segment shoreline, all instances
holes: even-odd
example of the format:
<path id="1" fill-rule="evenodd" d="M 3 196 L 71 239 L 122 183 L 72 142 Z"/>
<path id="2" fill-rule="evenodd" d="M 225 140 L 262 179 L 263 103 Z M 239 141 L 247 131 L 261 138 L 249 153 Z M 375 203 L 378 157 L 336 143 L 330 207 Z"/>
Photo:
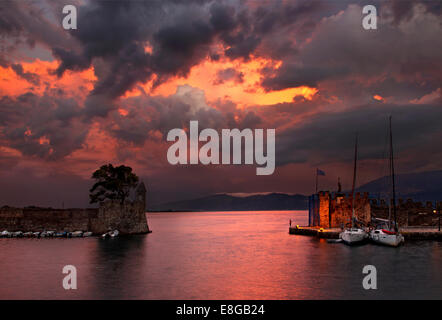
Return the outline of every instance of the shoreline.
<path id="1" fill-rule="evenodd" d="M 438 227 L 427 227 L 418 226 L 414 227 L 406 227 L 400 228 L 400 233 L 404 236 L 405 240 L 425 240 L 442 241 L 442 231 L 438 231 Z M 311 227 L 293 226 L 289 228 L 289 234 L 311 236 L 319 238 L 330 239 L 339 239 L 339 233 L 341 232 L 341 228 L 327 228 Z"/>

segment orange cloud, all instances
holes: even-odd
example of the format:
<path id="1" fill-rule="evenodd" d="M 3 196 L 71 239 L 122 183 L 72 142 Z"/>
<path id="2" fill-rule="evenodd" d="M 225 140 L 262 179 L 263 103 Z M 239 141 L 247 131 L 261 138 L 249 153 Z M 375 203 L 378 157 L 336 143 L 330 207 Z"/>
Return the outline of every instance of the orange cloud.
<path id="1" fill-rule="evenodd" d="M 123 116 L 127 116 L 129 112 L 127 110 L 120 108 L 119 107 L 118 112 L 119 114 Z"/>
<path id="2" fill-rule="evenodd" d="M 153 95 L 162 95 L 167 96 L 175 93 L 177 86 L 187 84 L 204 90 L 206 97 L 208 101 L 214 101 L 220 98 L 227 98 L 238 104 L 239 108 L 252 105 L 269 105 L 287 102 L 292 102 L 294 97 L 301 96 L 309 100 L 317 93 L 317 89 L 305 86 L 276 91 L 266 92 L 260 85 L 262 75 L 260 72 L 262 68 L 267 67 L 276 69 L 281 66 L 281 62 L 269 59 L 261 58 L 254 58 L 247 62 L 231 61 L 226 60 L 214 61 L 206 60 L 200 64 L 193 67 L 187 77 L 175 77 L 157 87 L 152 91 L 153 80 L 142 86 L 143 90 Z M 218 71 L 222 70 L 232 68 L 243 75 L 242 82 L 230 80 L 225 81 L 221 84 L 217 84 L 217 75 Z M 141 94 L 138 88 L 126 93 L 125 97 L 135 96 Z"/>
<path id="3" fill-rule="evenodd" d="M 59 66 L 59 61 L 44 61 L 36 59 L 31 62 L 22 62 L 23 71 L 36 74 L 39 78 L 39 85 L 32 84 L 19 76 L 10 68 L 0 67 L 0 95 L 6 95 L 15 96 L 23 94 L 30 91 L 39 95 L 43 95 L 46 90 L 51 89 L 58 89 L 63 90 L 65 96 L 73 97 L 77 99 L 84 99 L 93 87 L 93 84 L 96 79 L 93 67 L 81 72 L 74 72 L 68 71 L 60 78 L 51 73 Z"/>
<path id="4" fill-rule="evenodd" d="M 384 98 L 382 96 L 378 95 L 374 95 L 373 98 L 378 101 L 384 101 Z"/>

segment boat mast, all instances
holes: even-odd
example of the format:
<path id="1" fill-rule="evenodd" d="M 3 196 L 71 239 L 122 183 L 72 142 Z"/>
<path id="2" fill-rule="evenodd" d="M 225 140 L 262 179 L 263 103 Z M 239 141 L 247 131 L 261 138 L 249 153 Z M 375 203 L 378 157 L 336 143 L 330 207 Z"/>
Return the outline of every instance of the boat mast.
<path id="1" fill-rule="evenodd" d="M 390 191 L 388 192 L 389 196 L 388 207 L 388 230 L 391 230 L 392 228 L 392 200 L 391 181 L 390 183 Z M 389 154 L 389 176 L 391 180 L 392 174 L 391 155 L 391 150 L 388 151 L 390 151 Z M 389 145 L 391 145 L 391 143 L 389 140 Z M 390 136 L 388 139 L 390 140 Z"/>
<path id="2" fill-rule="evenodd" d="M 389 208 L 387 209 L 389 209 L 388 222 L 388 227 L 390 231 L 391 229 L 391 200 L 390 198 L 389 205 L 388 204 Z"/>
<path id="3" fill-rule="evenodd" d="M 353 177 L 352 190 L 352 214 L 351 225 L 353 229 L 354 227 L 355 207 L 355 187 L 356 179 L 357 161 L 357 148 L 358 140 L 358 136 L 356 133 L 355 144 L 354 165 Z"/>
<path id="4" fill-rule="evenodd" d="M 392 188 L 392 198 L 393 214 L 395 226 L 394 224 L 394 230 L 397 231 L 397 224 L 396 209 L 395 188 L 395 183 L 394 162 L 393 144 L 392 133 L 392 118 L 390 115 L 389 120 L 390 141 L 390 164 Z"/>

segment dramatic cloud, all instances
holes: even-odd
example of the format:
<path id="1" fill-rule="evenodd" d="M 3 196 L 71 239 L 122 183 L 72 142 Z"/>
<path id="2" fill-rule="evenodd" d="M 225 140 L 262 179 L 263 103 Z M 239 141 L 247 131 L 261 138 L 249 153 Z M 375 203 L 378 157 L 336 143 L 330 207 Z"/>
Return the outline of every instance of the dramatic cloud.
<path id="1" fill-rule="evenodd" d="M 39 78 L 37 74 L 30 72 L 24 72 L 21 64 L 12 64 L 11 67 L 18 76 L 26 80 L 32 84 L 37 85 L 39 85 Z"/>
<path id="2" fill-rule="evenodd" d="M 280 133 L 279 137 L 278 152 L 280 165 L 296 162 L 313 162 L 321 163 L 329 159 L 336 161 L 352 161 L 356 133 L 359 140 L 359 153 L 361 159 L 379 159 L 386 156 L 385 151 L 385 146 L 388 139 L 388 117 L 392 114 L 394 139 L 397 154 L 405 161 L 418 150 L 425 150 L 427 157 L 432 159 L 432 164 L 436 166 L 442 166 L 442 159 L 438 157 L 432 157 L 436 154 L 442 154 L 437 150 L 431 151 L 432 142 L 442 138 L 442 129 L 439 124 L 442 114 L 442 110 L 439 105 L 389 105 L 373 103 L 374 104 L 359 107 L 349 111 L 319 113 L 295 128 L 288 129 Z"/>
<path id="3" fill-rule="evenodd" d="M 79 107 L 75 101 L 71 99 L 55 99 L 49 96 L 40 97 L 30 93 L 19 96 L 16 98 L 4 97 L 0 99 L 0 111 L 2 115 L 0 119 L 0 125 L 2 129 L 0 132 L 0 138 L 6 146 L 13 148 L 19 151 L 24 155 L 33 156 L 37 156 L 42 158 L 55 160 L 65 157 L 81 147 L 88 130 L 76 117 L 81 112 Z"/>
<path id="4" fill-rule="evenodd" d="M 372 32 L 368 32 L 362 28 L 354 27 L 361 23 L 361 7 L 357 5 L 349 5 L 347 9 L 329 17 L 323 19 L 316 29 L 312 40 L 306 43 L 298 55 L 284 59 L 283 64 L 273 75 L 267 70 L 266 77 L 263 81 L 263 85 L 270 90 L 280 89 L 297 86 L 304 84 L 317 87 L 324 81 L 344 81 L 341 86 L 357 81 L 362 88 L 370 81 L 388 81 L 390 86 L 395 82 L 400 86 L 404 83 L 410 83 L 420 91 L 424 80 L 427 93 L 437 89 L 441 82 L 441 73 L 436 71 L 442 63 L 442 57 L 435 48 L 442 48 L 442 26 L 438 17 L 425 11 L 425 7 L 416 5 L 412 7 L 414 13 L 411 18 L 396 26 L 386 19 L 379 19 L 379 29 Z"/>
<path id="5" fill-rule="evenodd" d="M 333 171 L 326 179 L 345 176 L 351 161 L 354 135 L 357 130 L 360 138 L 360 155 L 368 177 L 375 178 L 380 174 L 369 168 L 381 161 L 388 115 L 392 115 L 399 172 L 441 169 L 442 155 L 434 145 L 442 136 L 439 122 L 442 103 L 442 5 L 437 1 L 372 1 L 378 8 L 378 30 L 364 30 L 361 26 L 363 1 L 311 1 L 303 0 L 281 1 L 202 1 L 109 1 L 80 0 L 68 2 L 78 7 L 78 29 L 66 31 L 61 27 L 63 2 L 43 1 L 0 1 L 0 39 L 0 181 L 8 181 L 29 175 L 36 187 L 52 184 L 58 189 L 57 178 L 78 191 L 86 185 L 91 172 L 105 162 L 130 164 L 151 186 L 152 203 L 218 192 L 311 192 L 310 175 L 318 164 Z M 198 120 L 201 128 L 276 128 L 277 169 L 271 177 L 257 178 L 252 167 L 216 166 L 173 167 L 166 162 L 168 143 L 165 138 L 171 128 L 188 128 L 190 120 Z M 12 192 L 0 202 L 16 201 Z M 69 202 L 84 201 L 73 195 Z"/>
<path id="6" fill-rule="evenodd" d="M 215 84 L 222 84 L 226 81 L 233 81 L 236 83 L 242 83 L 244 80 L 244 74 L 241 72 L 239 72 L 232 68 L 226 68 L 228 69 L 223 69 L 218 71 L 217 74 L 217 78 L 214 83 Z"/>

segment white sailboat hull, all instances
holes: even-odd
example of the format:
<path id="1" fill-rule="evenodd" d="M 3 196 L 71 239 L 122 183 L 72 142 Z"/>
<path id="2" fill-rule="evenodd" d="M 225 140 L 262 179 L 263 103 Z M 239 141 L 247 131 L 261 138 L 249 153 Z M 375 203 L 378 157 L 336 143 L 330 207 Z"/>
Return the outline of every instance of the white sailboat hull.
<path id="1" fill-rule="evenodd" d="M 350 245 L 361 244 L 367 240 L 368 236 L 367 232 L 366 232 L 362 229 L 356 228 L 352 228 L 354 229 L 347 229 L 340 233 L 340 239 L 345 243 Z"/>
<path id="2" fill-rule="evenodd" d="M 375 229 L 377 230 L 372 230 L 370 233 L 370 239 L 377 244 L 389 246 L 396 247 L 403 243 L 404 242 L 404 238 L 400 233 L 394 234 L 389 234 L 384 232 L 380 229 Z"/>

